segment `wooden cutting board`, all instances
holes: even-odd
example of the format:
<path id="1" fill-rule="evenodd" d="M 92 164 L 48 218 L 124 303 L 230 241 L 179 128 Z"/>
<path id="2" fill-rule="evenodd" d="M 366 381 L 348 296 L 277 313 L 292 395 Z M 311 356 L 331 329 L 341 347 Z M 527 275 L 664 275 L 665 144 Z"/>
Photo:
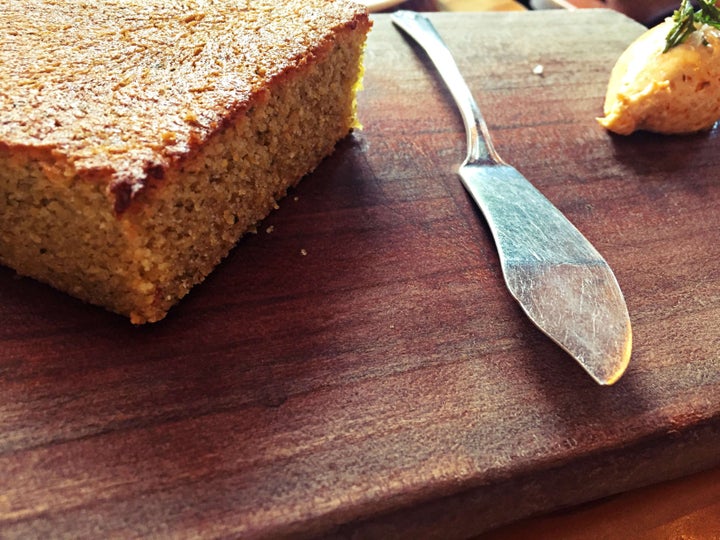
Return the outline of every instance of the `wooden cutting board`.
<path id="1" fill-rule="evenodd" d="M 438 14 L 433 17 L 477 96 L 501 153 L 567 214 L 606 257 L 624 290 L 634 326 L 635 350 L 627 373 L 614 387 L 600 387 L 524 318 L 504 287 L 488 228 L 454 175 L 465 149 L 462 125 L 443 86 L 385 16 L 377 16 L 368 47 L 365 86 L 359 105 L 364 128 L 342 142 L 333 156 L 289 194 L 276 211 L 161 323 L 135 328 L 122 319 L 0 268 L 0 537 L 269 537 L 326 535 L 340 537 L 465 537 L 499 524 L 708 468 L 720 462 L 720 211 L 720 139 L 717 131 L 688 137 L 611 136 L 595 123 L 613 61 L 643 28 L 614 12 L 590 10 L 479 14 Z"/>

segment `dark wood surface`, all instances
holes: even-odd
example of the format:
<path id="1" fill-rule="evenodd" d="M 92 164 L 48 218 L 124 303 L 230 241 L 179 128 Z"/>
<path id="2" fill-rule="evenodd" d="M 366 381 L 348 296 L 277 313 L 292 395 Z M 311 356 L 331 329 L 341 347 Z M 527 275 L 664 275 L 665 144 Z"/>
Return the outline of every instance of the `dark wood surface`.
<path id="1" fill-rule="evenodd" d="M 613 61 L 643 28 L 612 11 L 587 11 L 433 15 L 479 100 L 501 154 L 527 175 L 595 244 L 615 269 L 634 323 L 635 350 L 627 374 L 613 387 L 600 387 L 524 318 L 504 288 L 489 231 L 453 173 L 464 152 L 462 125 L 441 83 L 384 16 L 378 16 L 368 47 L 365 87 L 359 103 L 364 130 L 345 139 L 331 158 L 293 190 L 255 234 L 243 240 L 223 264 L 161 323 L 141 328 L 0 268 L 0 537 L 267 537 L 293 536 L 378 537 L 466 537 L 510 521 L 706 469 L 720 462 L 720 341 L 719 148 L 717 131 L 690 137 L 610 136 L 595 123 Z"/>
<path id="2" fill-rule="evenodd" d="M 718 540 L 720 530 L 720 466 L 707 471 L 637 489 L 567 509 L 522 520 L 496 529 L 475 537 L 475 540 L 614 540 L 619 538 L 637 540 Z"/>

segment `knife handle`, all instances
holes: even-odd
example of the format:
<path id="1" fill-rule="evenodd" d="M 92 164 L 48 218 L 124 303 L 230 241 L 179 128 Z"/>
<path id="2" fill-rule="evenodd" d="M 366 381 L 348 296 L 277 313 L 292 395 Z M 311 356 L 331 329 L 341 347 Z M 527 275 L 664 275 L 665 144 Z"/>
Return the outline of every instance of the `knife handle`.
<path id="1" fill-rule="evenodd" d="M 490 163 L 505 164 L 499 156 L 493 146 L 487 125 L 474 98 L 451 53 L 429 18 L 422 14 L 413 11 L 401 10 L 391 14 L 391 21 L 416 42 L 426 53 L 437 69 L 456 103 L 460 111 L 466 131 L 468 151 L 465 163 Z"/>

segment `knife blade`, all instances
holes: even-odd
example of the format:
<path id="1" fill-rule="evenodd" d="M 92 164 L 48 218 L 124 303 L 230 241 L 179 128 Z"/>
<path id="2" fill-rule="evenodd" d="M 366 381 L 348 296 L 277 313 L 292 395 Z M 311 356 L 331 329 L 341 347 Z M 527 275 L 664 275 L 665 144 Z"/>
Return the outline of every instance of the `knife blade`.
<path id="1" fill-rule="evenodd" d="M 487 126 L 476 102 L 449 50 L 427 16 L 412 11 L 397 11 L 390 16 L 393 23 L 422 47 L 444 80 L 460 111 L 466 130 L 468 149 L 466 158 L 458 172 L 463 185 L 479 207 L 489 226 L 499 255 L 503 276 L 508 289 L 531 321 L 544 333 L 575 359 L 596 382 L 602 385 L 613 385 L 624 373 L 629 363 L 632 349 L 632 328 L 625 300 L 612 269 L 596 249 L 568 219 L 516 169 L 502 160 L 493 146 Z"/>

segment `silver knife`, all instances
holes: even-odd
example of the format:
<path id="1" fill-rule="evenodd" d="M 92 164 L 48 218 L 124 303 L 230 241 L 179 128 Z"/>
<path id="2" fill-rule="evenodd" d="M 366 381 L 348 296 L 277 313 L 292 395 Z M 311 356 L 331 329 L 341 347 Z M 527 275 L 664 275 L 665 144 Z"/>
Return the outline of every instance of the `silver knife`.
<path id="1" fill-rule="evenodd" d="M 568 353 L 601 385 L 611 385 L 622 376 L 630 360 L 632 345 L 632 330 L 626 303 L 615 276 L 606 261 L 572 223 L 519 172 L 501 159 L 493 147 L 487 126 L 474 99 L 449 50 L 428 18 L 420 13 L 399 10 L 391 16 L 392 21 L 423 48 L 441 75 L 458 106 L 467 132 L 468 155 L 458 171 L 462 182 L 483 213 L 493 235 L 508 289 L 534 324 Z"/>

